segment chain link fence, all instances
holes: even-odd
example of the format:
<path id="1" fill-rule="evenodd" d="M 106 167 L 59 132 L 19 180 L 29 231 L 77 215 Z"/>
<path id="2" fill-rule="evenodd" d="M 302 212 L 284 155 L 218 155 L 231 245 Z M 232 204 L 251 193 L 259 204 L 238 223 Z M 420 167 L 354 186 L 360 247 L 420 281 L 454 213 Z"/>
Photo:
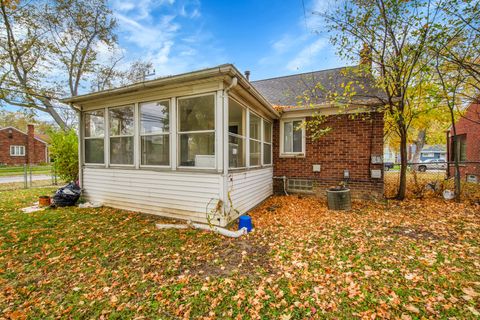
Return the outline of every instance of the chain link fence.
<path id="1" fill-rule="evenodd" d="M 20 189 L 24 189 L 40 187 L 57 186 L 60 182 L 54 165 L 32 165 L 24 164 L 26 165 L 14 166 L 0 166 L 0 191 Z"/>
<path id="2" fill-rule="evenodd" d="M 427 162 L 409 163 L 407 169 L 406 198 L 442 197 L 445 190 L 454 190 L 454 163 L 440 160 Z M 462 199 L 480 204 L 480 161 L 478 162 L 461 162 L 460 167 L 462 189 Z M 398 190 L 400 179 L 400 164 L 390 164 L 385 166 L 384 175 L 384 189 L 386 198 L 392 198 L 396 196 Z"/>

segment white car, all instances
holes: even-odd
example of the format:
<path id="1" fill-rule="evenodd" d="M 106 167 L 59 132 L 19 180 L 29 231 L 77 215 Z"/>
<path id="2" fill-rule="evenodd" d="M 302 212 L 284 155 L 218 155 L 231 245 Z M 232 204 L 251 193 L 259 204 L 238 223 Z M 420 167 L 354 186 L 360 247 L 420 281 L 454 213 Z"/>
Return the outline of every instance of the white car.
<path id="1" fill-rule="evenodd" d="M 447 164 L 446 160 L 442 159 L 428 159 L 417 165 L 417 170 L 421 172 L 424 172 L 428 170 L 444 170 L 447 168 Z"/>

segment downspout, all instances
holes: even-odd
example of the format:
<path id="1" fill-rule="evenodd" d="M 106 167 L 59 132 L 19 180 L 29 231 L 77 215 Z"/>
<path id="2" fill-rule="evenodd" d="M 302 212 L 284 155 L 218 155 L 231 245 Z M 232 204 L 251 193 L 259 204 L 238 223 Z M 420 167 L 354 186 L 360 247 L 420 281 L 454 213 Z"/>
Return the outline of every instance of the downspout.
<path id="1" fill-rule="evenodd" d="M 223 131 L 222 129 L 223 137 L 223 159 L 224 163 L 223 168 L 223 195 L 222 200 L 224 205 L 223 208 L 224 212 L 230 212 L 229 194 L 228 181 L 228 177 L 229 163 L 228 159 L 229 157 L 228 153 L 229 149 L 228 142 L 228 108 L 225 107 L 228 106 L 228 94 L 230 90 L 238 85 L 238 77 L 233 77 L 231 82 L 228 87 L 223 90 Z"/>
<path id="2" fill-rule="evenodd" d="M 83 132 L 82 127 L 83 129 L 83 122 L 82 109 L 80 106 L 77 110 L 78 120 L 79 125 L 78 128 L 78 179 L 78 183 L 81 188 L 83 187 Z M 73 110 L 76 110 L 72 102 L 70 105 Z"/>

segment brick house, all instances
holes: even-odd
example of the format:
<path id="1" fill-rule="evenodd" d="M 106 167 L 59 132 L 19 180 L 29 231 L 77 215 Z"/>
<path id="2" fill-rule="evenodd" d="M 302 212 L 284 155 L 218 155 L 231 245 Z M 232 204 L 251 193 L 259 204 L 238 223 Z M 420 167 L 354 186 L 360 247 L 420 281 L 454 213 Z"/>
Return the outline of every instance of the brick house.
<path id="1" fill-rule="evenodd" d="M 447 141 L 449 141 L 447 151 L 449 162 L 449 174 L 453 177 L 454 171 L 452 162 L 454 161 L 455 155 L 457 152 L 459 154 L 461 178 L 465 179 L 469 178 L 473 181 L 480 181 L 480 102 L 478 101 L 469 105 L 465 113 L 455 124 L 456 130 L 456 140 L 452 128 L 448 133 Z"/>
<path id="2" fill-rule="evenodd" d="M 343 182 L 350 188 L 354 197 L 361 198 L 379 198 L 383 196 L 383 137 L 384 123 L 383 112 L 377 110 L 377 106 L 381 105 L 379 98 L 382 94 L 374 89 L 369 77 L 360 77 L 346 68 L 337 68 L 251 82 L 265 97 L 281 111 L 281 118 L 273 123 L 273 147 L 274 187 L 278 193 L 283 191 L 285 185 L 287 192 L 306 193 L 325 195 L 325 189 Z M 297 130 L 291 129 L 303 121 L 311 120 L 313 112 L 327 116 L 322 127 L 331 129 L 328 133 L 317 139 L 312 139 L 311 134 L 304 129 Z M 350 102 L 351 108 L 343 109 L 332 105 L 328 97 L 333 92 L 343 93 L 343 83 L 357 83 L 356 93 Z M 323 89 L 312 94 L 312 89 L 319 84 Z M 304 107 L 305 100 L 310 106 Z"/>
<path id="3" fill-rule="evenodd" d="M 27 127 L 27 133 L 13 127 L 0 128 L 0 165 L 14 165 L 33 164 L 48 163 L 48 143 L 36 136 L 34 130 L 34 125 L 29 124 Z"/>
<path id="4" fill-rule="evenodd" d="M 211 223 L 223 226 L 260 203 L 276 190 L 283 191 L 284 184 L 288 191 L 324 195 L 327 187 L 346 182 L 356 197 L 383 197 L 383 132 L 384 122 L 379 93 L 373 90 L 371 74 L 358 75 L 349 68 L 340 68 L 256 81 L 249 81 L 249 73 L 242 74 L 232 63 L 209 68 L 146 81 L 114 89 L 73 97 L 63 100 L 79 111 L 79 180 L 86 199 L 109 206 L 181 219 Z M 317 113 L 327 117 L 322 126 L 332 129 L 329 133 L 314 141 L 302 124 Z M 343 91 L 345 84 L 356 91 L 355 95 L 339 105 L 332 103 L 329 94 Z M 305 92 L 312 92 L 312 88 L 319 89 L 305 104 L 298 104 L 298 98 Z"/>

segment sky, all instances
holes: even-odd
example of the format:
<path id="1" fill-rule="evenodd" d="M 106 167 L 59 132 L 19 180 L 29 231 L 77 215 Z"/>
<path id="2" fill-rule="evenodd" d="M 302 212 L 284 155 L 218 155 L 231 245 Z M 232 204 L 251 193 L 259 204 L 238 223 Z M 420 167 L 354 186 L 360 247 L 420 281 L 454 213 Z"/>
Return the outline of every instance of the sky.
<path id="1" fill-rule="evenodd" d="M 329 0 L 250 0 L 233 1 L 223 0 L 110 0 L 110 5 L 118 21 L 119 44 L 124 53 L 124 63 L 140 59 L 153 62 L 156 77 L 175 74 L 232 62 L 240 71 L 251 70 L 251 80 L 263 79 L 316 70 L 333 68 L 351 64 L 337 57 L 319 17 L 311 12 L 325 11 Z"/>
<path id="2" fill-rule="evenodd" d="M 329 42 L 329 36 L 322 24 L 320 17 L 312 13 L 325 11 L 329 7 L 328 3 L 333 0 L 160 0 L 109 0 L 108 2 L 117 21 L 118 46 L 124 57 L 120 64 L 124 69 L 132 62 L 139 60 L 152 62 L 155 72 L 151 78 L 182 73 L 232 62 L 240 71 L 251 70 L 250 80 L 256 80 L 356 64 L 358 61 L 343 61 L 335 55 L 335 50 Z M 99 45 L 100 59 L 108 59 L 109 53 Z M 51 120 L 49 115 L 38 112 L 39 119 Z M 20 109 L 13 106 L 6 106 L 6 110 L 15 111 Z M 88 85 L 84 85 L 80 93 L 88 93 Z"/>

